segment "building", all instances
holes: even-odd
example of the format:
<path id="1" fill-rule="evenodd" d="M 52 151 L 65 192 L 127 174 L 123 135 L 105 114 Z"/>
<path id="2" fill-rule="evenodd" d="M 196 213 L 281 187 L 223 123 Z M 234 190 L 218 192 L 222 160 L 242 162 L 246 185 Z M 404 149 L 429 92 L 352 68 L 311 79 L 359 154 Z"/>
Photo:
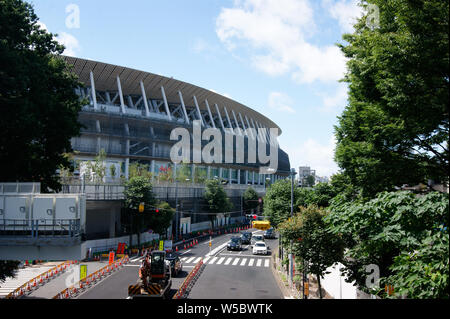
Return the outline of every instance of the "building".
<path id="1" fill-rule="evenodd" d="M 201 121 L 202 129 L 216 128 L 224 133 L 233 130 L 235 137 L 243 134 L 245 141 L 245 163 L 233 159 L 233 163 L 190 164 L 182 166 L 184 170 L 188 170 L 192 182 L 205 178 L 219 177 L 231 184 L 242 184 L 263 185 L 267 177 L 272 182 L 289 175 L 290 166 L 288 155 L 278 147 L 275 140 L 270 139 L 269 128 L 277 128 L 281 134 L 279 127 L 268 118 L 246 106 L 216 93 L 182 81 L 134 69 L 73 57 L 63 57 L 68 64 L 73 65 L 73 69 L 85 87 L 77 90 L 77 94 L 88 101 L 80 113 L 79 120 L 85 127 L 81 132 L 81 136 L 72 139 L 72 146 L 76 154 L 76 160 L 86 161 L 91 160 L 103 149 L 106 153 L 106 181 L 115 181 L 121 176 L 127 178 L 129 173 L 129 164 L 136 161 L 147 165 L 154 178 L 167 173 L 168 168 L 174 174 L 181 168 L 170 161 L 170 149 L 177 142 L 170 139 L 170 133 L 174 128 L 181 127 L 189 130 L 192 139 L 193 121 L 197 120 Z M 267 145 L 276 145 L 278 149 L 278 169 L 271 174 L 259 174 L 259 168 L 264 165 L 258 161 L 256 163 L 248 162 L 248 141 L 256 138 L 244 130 L 249 128 L 261 129 L 264 135 L 257 135 Z M 83 175 L 83 165 L 78 169 Z"/>
<path id="2" fill-rule="evenodd" d="M 308 166 L 301 166 L 299 167 L 298 180 L 298 186 L 301 187 L 313 186 L 315 183 L 316 175 L 315 170 L 313 170 Z M 308 179 L 311 175 L 314 179 L 312 185 L 308 185 Z"/>

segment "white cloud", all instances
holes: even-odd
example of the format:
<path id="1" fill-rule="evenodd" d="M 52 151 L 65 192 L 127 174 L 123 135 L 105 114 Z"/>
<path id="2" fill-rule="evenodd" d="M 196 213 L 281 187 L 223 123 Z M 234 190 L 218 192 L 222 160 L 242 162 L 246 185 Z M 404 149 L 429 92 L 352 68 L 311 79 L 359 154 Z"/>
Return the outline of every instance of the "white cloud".
<path id="1" fill-rule="evenodd" d="M 48 29 L 47 27 L 43 22 L 39 21 L 36 23 L 41 29 L 42 29 L 47 31 L 48 33 Z"/>
<path id="2" fill-rule="evenodd" d="M 268 106 L 278 111 L 286 112 L 291 113 L 295 113 L 295 111 L 293 107 L 292 108 L 293 101 L 289 96 L 284 93 L 278 92 L 271 92 L 269 95 L 268 102 Z"/>
<path id="3" fill-rule="evenodd" d="M 340 84 L 336 91 L 334 95 L 323 95 L 323 106 L 320 110 L 327 112 L 333 111 L 339 108 L 342 108 L 346 106 L 348 95 L 348 89 L 346 84 Z"/>
<path id="4" fill-rule="evenodd" d="M 65 46 L 65 50 L 63 54 L 70 56 L 77 56 L 77 50 L 78 52 L 81 48 L 77 39 L 77 38 L 72 35 L 65 32 L 60 32 L 56 38 L 59 43 L 64 45 Z"/>
<path id="5" fill-rule="evenodd" d="M 223 8 L 216 21 L 216 34 L 230 51 L 241 45 L 247 46 L 250 52 L 250 59 L 253 66 L 270 75 L 281 75 L 289 72 L 293 79 L 301 83 L 311 83 L 315 81 L 335 81 L 342 78 L 345 68 L 345 58 L 339 49 L 333 45 L 321 47 L 308 43 L 306 39 L 311 36 L 316 27 L 313 17 L 313 11 L 308 0 L 235 0 L 233 8 Z"/>
<path id="6" fill-rule="evenodd" d="M 330 14 L 333 18 L 338 20 L 338 23 L 343 33 L 352 33 L 354 30 L 353 25 L 357 22 L 357 18 L 361 17 L 363 13 L 362 7 L 358 6 L 359 0 L 340 0 L 336 2 L 329 0 L 323 0 L 322 5 Z"/>
<path id="7" fill-rule="evenodd" d="M 295 167 L 297 172 L 299 166 L 310 166 L 311 168 L 316 170 L 316 175 L 321 176 L 330 176 L 338 172 L 339 168 L 333 159 L 334 157 L 334 152 L 336 145 L 336 141 L 333 134 L 326 143 L 322 144 L 316 140 L 311 138 L 307 139 L 304 143 L 299 146 L 293 147 L 286 147 L 285 149 L 289 156 L 291 167 Z"/>

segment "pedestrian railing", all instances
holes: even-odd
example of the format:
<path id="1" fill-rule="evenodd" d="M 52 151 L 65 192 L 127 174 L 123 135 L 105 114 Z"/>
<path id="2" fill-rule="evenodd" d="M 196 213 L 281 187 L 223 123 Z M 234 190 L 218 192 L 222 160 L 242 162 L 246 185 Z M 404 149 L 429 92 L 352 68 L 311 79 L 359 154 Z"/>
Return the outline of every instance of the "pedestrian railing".
<path id="1" fill-rule="evenodd" d="M 25 283 L 10 293 L 4 298 L 9 299 L 17 299 L 29 294 L 54 278 L 65 272 L 67 268 L 74 264 L 78 263 L 78 261 L 67 261 L 62 263 L 39 275 Z"/>
<path id="2" fill-rule="evenodd" d="M 187 298 L 187 296 L 193 287 L 195 283 L 199 277 L 205 266 L 203 262 L 203 258 L 202 258 L 188 275 L 174 296 L 173 299 L 182 299 Z"/>
<path id="3" fill-rule="evenodd" d="M 75 297 L 85 290 L 101 280 L 106 277 L 110 275 L 125 265 L 129 260 L 128 254 L 110 264 L 100 269 L 89 275 L 75 284 L 63 290 L 54 296 L 52 299 L 69 299 Z"/>

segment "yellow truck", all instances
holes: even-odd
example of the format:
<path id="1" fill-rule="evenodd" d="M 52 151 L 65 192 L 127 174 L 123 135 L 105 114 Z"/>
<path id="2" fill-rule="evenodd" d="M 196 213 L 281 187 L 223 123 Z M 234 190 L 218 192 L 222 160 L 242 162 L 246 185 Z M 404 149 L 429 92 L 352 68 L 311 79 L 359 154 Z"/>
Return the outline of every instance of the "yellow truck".
<path id="1" fill-rule="evenodd" d="M 261 230 L 266 230 L 270 228 L 271 228 L 270 222 L 267 220 L 254 220 L 256 221 L 252 221 L 252 225 L 254 229 L 255 228 Z"/>

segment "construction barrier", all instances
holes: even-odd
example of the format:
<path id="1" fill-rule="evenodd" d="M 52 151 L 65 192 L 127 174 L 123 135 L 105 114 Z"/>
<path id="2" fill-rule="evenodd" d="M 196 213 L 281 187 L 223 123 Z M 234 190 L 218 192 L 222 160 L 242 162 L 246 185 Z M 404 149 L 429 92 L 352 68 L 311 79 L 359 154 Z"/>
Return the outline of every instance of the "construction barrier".
<path id="1" fill-rule="evenodd" d="M 69 299 L 79 294 L 83 290 L 90 286 L 95 282 L 105 277 L 109 274 L 116 270 L 120 267 L 124 266 L 129 260 L 128 254 L 115 261 L 111 265 L 107 265 L 104 267 L 87 276 L 87 277 L 70 287 L 65 289 L 53 297 L 52 299 Z"/>
<path id="2" fill-rule="evenodd" d="M 61 274 L 67 269 L 67 265 L 72 265 L 74 261 L 66 261 L 62 263 L 33 278 L 14 290 L 5 297 L 5 299 L 16 299 L 30 293 L 34 290 L 38 288 L 46 283 L 53 278 L 54 275 Z"/>
<path id="3" fill-rule="evenodd" d="M 188 293 L 189 293 L 199 276 L 201 272 L 201 271 L 205 265 L 203 262 L 203 258 L 202 258 L 188 275 L 174 296 L 173 299 L 177 299 L 186 298 Z"/>

